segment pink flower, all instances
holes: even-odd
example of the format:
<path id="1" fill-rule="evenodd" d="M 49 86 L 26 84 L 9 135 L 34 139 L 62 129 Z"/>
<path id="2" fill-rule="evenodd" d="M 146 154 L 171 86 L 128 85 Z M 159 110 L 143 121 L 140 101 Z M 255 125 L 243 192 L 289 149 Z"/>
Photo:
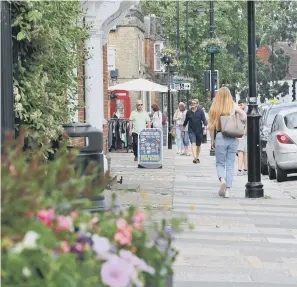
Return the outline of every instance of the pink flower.
<path id="1" fill-rule="evenodd" d="M 132 240 L 132 235 L 133 229 L 131 225 L 127 224 L 126 220 L 121 218 L 122 219 L 117 220 L 118 233 L 117 231 L 114 236 L 114 240 L 119 242 L 122 245 L 130 245 Z"/>
<path id="2" fill-rule="evenodd" d="M 91 229 L 93 226 L 94 225 L 98 222 L 99 222 L 99 218 L 95 216 L 96 217 L 94 217 L 89 221 L 88 225 Z"/>
<path id="3" fill-rule="evenodd" d="M 133 224 L 134 227 L 141 230 L 143 229 L 143 225 L 142 225 L 143 223 L 146 219 L 146 217 L 143 211 L 138 211 L 134 214 L 133 219 L 134 223 Z"/>
<path id="4" fill-rule="evenodd" d="M 127 225 L 127 223 L 125 219 L 121 218 L 117 220 L 116 224 L 118 229 L 121 230 L 125 229 Z"/>
<path id="5" fill-rule="evenodd" d="M 75 211 L 74 211 L 70 213 L 70 216 L 75 219 L 76 218 L 80 217 L 79 216 L 79 213 Z"/>
<path id="6" fill-rule="evenodd" d="M 79 252 L 83 252 L 84 251 L 84 247 L 82 243 L 77 243 L 74 245 L 74 249 Z"/>
<path id="7" fill-rule="evenodd" d="M 67 216 L 60 215 L 58 216 L 57 217 L 57 222 L 56 231 L 70 230 L 71 229 L 73 225 L 71 217 Z"/>
<path id="8" fill-rule="evenodd" d="M 123 232 L 120 231 L 118 232 L 114 235 L 114 240 L 120 243 L 120 245 L 131 245 L 132 237 L 132 235 L 123 233 Z"/>
<path id="9" fill-rule="evenodd" d="M 62 241 L 61 245 L 61 249 L 63 253 L 69 253 L 71 249 L 71 248 L 67 241 Z"/>
<path id="10" fill-rule="evenodd" d="M 55 216 L 55 211 L 52 207 L 51 209 L 45 210 L 45 209 L 38 211 L 37 215 L 39 220 L 45 224 L 47 226 L 52 226 Z"/>
<path id="11" fill-rule="evenodd" d="M 134 217 L 133 217 L 135 221 L 143 223 L 141 222 L 144 222 L 146 219 L 146 217 L 143 211 L 137 211 L 134 215 Z"/>
<path id="12" fill-rule="evenodd" d="M 111 287 L 126 287 L 130 286 L 130 276 L 132 275 L 133 267 L 126 261 L 117 256 L 113 256 L 112 258 L 103 264 L 101 270 L 101 274 L 102 282 L 108 286 Z"/>

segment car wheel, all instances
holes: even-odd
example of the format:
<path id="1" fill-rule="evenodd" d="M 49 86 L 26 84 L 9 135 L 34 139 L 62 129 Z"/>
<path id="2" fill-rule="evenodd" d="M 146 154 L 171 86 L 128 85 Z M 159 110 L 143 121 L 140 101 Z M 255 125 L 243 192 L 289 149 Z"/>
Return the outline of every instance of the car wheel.
<path id="1" fill-rule="evenodd" d="M 276 174 L 275 169 L 274 169 L 270 166 L 268 160 L 267 162 L 267 167 L 269 179 L 272 180 L 276 179 Z"/>
<path id="2" fill-rule="evenodd" d="M 286 171 L 282 170 L 276 163 L 276 176 L 277 182 L 282 182 L 286 181 L 287 177 L 287 175 Z"/>
<path id="3" fill-rule="evenodd" d="M 267 175 L 268 174 L 267 165 L 266 165 L 263 163 L 261 163 L 261 174 L 263 175 Z"/>

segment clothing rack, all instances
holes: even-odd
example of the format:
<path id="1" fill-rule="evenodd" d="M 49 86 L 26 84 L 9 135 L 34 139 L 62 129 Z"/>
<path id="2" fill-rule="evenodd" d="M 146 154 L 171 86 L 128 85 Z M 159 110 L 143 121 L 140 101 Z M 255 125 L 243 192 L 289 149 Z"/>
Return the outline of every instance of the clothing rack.
<path id="1" fill-rule="evenodd" d="M 125 118 L 110 118 L 108 121 L 108 148 L 109 152 L 126 152 L 128 153 L 131 149 L 132 151 L 132 138 L 129 134 L 129 119 Z"/>

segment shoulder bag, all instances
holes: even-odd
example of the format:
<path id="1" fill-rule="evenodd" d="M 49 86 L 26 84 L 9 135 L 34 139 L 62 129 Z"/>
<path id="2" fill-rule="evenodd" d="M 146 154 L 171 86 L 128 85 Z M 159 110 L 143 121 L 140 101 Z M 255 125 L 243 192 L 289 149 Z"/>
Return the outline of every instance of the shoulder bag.
<path id="1" fill-rule="evenodd" d="M 242 122 L 239 117 L 236 116 L 235 109 L 233 109 L 233 110 L 229 116 L 222 116 L 220 117 L 221 127 L 221 131 L 223 135 L 230 137 L 240 138 L 241 137 L 244 135 L 245 127 L 245 126 Z"/>

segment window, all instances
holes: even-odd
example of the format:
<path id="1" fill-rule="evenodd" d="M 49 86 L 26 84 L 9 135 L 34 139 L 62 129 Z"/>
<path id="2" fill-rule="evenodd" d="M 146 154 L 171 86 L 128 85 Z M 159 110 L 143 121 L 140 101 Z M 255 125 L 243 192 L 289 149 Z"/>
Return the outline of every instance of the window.
<path id="1" fill-rule="evenodd" d="M 288 107 L 287 105 L 284 106 L 277 107 L 273 107 L 267 112 L 266 119 L 266 125 L 269 127 L 271 127 L 272 124 L 276 115 L 280 112 L 289 108 Z M 297 105 L 295 103 L 291 103 L 290 107 L 296 107 Z"/>
<path id="2" fill-rule="evenodd" d="M 274 132 L 278 130 L 279 128 L 278 120 L 278 116 L 277 115 L 274 119 L 274 123 L 273 121 L 271 132 Z"/>
<path id="3" fill-rule="evenodd" d="M 284 117 L 284 121 L 285 123 L 287 128 L 290 129 L 297 129 L 297 114 L 296 112 L 288 114 Z"/>
<path id="4" fill-rule="evenodd" d="M 160 55 L 161 52 L 163 48 L 163 42 L 156 42 L 154 46 L 154 69 L 155 71 L 159 71 L 159 72 L 163 71 L 163 66 L 161 62 Z"/>
<path id="5" fill-rule="evenodd" d="M 151 92 L 147 92 L 149 91 L 145 92 L 145 109 L 147 113 L 150 113 L 151 111 Z"/>
<path id="6" fill-rule="evenodd" d="M 107 59 L 108 71 L 112 71 L 116 69 L 115 66 L 116 60 L 116 56 L 115 52 L 116 52 L 115 48 L 108 47 L 107 50 Z"/>

